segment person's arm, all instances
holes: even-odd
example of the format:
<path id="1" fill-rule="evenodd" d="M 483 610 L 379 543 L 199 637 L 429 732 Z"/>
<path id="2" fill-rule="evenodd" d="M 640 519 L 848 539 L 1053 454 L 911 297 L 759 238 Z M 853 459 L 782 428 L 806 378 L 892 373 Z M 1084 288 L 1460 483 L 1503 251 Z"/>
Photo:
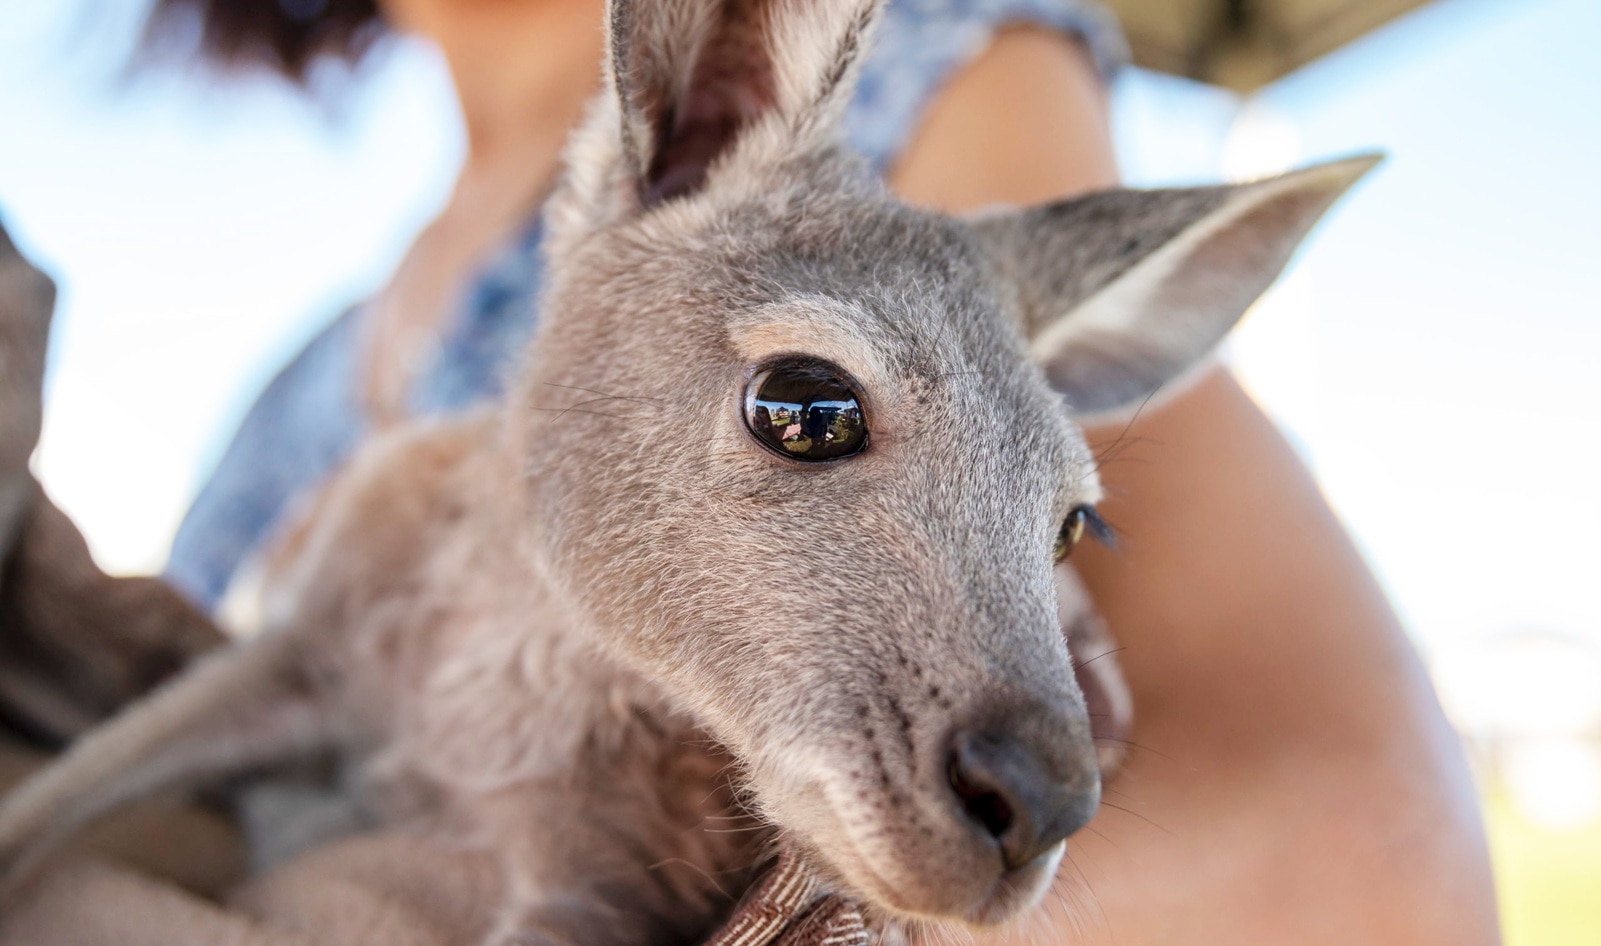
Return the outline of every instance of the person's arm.
<path id="1" fill-rule="evenodd" d="M 1106 451 L 1104 514 L 1121 532 L 1118 552 L 1086 549 L 1074 559 L 1117 637 L 1134 701 L 1133 746 L 1123 771 L 1107 785 L 1106 806 L 1087 830 L 1073 839 L 1057 887 L 1063 902 L 1049 904 L 1049 941 L 1186 944 L 1437 943 L 1468 946 L 1499 941 L 1493 891 L 1473 793 L 1458 742 L 1443 718 L 1424 672 L 1374 580 L 1293 451 L 1226 371 L 1216 367 L 1171 402 L 1146 412 L 1127 429 L 1090 430 L 1090 441 Z M 957 212 L 999 202 L 1029 203 L 1115 184 L 1102 89 L 1085 53 L 1069 41 L 1034 29 L 1005 32 L 943 91 L 890 181 L 908 200 Z"/>

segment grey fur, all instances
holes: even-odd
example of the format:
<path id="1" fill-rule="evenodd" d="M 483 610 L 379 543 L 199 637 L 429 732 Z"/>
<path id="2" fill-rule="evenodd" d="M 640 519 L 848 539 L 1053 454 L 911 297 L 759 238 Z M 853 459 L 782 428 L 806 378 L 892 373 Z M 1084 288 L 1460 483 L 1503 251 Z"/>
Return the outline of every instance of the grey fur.
<path id="1" fill-rule="evenodd" d="M 494 851 L 504 866 L 503 902 L 488 939 L 493 943 L 671 943 L 705 935 L 774 838 L 805 855 L 841 891 L 874 906 L 880 925 L 927 918 L 995 924 L 1038 901 L 1061 850 L 1009 875 L 951 798 L 945 765 L 954 730 L 1001 726 L 1038 752 L 1052 778 L 1089 794 L 1097 789 L 1096 753 L 1062 629 L 1089 609 L 1073 582 L 1059 603 L 1050 549 L 1067 512 L 1100 496 L 1091 450 L 1047 375 L 1072 378 L 1081 357 L 1097 365 L 1071 394 L 1097 410 L 1125 408 L 1205 355 L 1354 171 L 1328 170 L 1230 189 L 1091 197 L 1050 210 L 994 213 L 975 223 L 900 205 L 837 140 L 837 116 L 873 5 L 858 2 L 746 4 L 775 89 L 706 162 L 698 187 L 653 201 L 646 175 L 677 97 L 693 95 L 694 55 L 726 6 L 677 0 L 647 5 L 612 3 L 610 84 L 571 143 L 565 179 L 549 210 L 549 280 L 539 334 L 506 408 L 410 429 L 371 443 L 329 486 L 266 567 L 265 630 L 112 723 L 0 807 L 0 863 L 15 864 L 48 837 L 141 789 L 333 744 L 374 824 L 448 835 Z M 873 441 L 861 456 L 802 469 L 761 449 L 742 427 L 741 390 L 753 366 L 779 353 L 832 360 L 859 382 Z M 1159 303 L 1160 319 L 1125 312 L 1120 334 L 1102 313 L 1082 339 L 1070 324 L 1110 290 L 1131 285 Z M 1206 278 L 1184 267 L 1141 282 L 1128 277 L 1189 233 Z M 1236 236 L 1235 217 L 1268 249 L 1218 268 L 1212 230 Z M 751 831 L 706 831 L 714 817 Z"/>

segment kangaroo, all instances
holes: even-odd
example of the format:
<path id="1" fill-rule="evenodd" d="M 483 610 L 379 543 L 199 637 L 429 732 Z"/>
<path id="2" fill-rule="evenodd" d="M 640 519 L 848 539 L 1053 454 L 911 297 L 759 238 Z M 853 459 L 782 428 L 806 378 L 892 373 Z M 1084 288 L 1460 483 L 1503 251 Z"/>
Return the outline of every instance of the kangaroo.
<path id="1" fill-rule="evenodd" d="M 1361 157 L 1237 186 L 1113 192 L 958 218 L 900 204 L 840 142 L 838 122 L 878 12 L 870 0 L 611 0 L 604 88 L 568 145 L 563 178 L 546 211 L 548 277 L 541 325 L 506 403 L 457 419 L 420 422 L 370 443 L 325 489 L 267 567 L 261 632 L 210 658 L 84 739 L 0 807 L 0 861 L 15 878 L 64 833 L 130 798 L 280 760 L 331 751 L 372 828 L 451 838 L 493 853 L 500 867 L 492 912 L 472 933 L 482 943 L 690 943 L 711 931 L 771 849 L 791 851 L 887 934 L 923 923 L 1001 924 L 1036 904 L 1056 870 L 1067 838 L 1094 814 L 1101 794 L 1096 749 L 1061 623 L 1091 611 L 1063 563 L 1081 538 L 1101 532 L 1097 468 L 1079 424 L 1124 414 L 1183 381 L 1272 280 L 1321 213 L 1375 162 Z"/>

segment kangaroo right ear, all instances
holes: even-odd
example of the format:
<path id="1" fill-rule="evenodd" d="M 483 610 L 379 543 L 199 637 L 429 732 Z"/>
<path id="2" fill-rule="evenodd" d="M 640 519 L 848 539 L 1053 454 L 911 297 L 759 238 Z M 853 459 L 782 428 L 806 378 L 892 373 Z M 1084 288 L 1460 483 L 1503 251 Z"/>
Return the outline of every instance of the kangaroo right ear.
<path id="1" fill-rule="evenodd" d="M 1371 155 L 1337 161 L 1254 182 L 1227 186 L 1152 191 L 1114 190 L 1024 210 L 982 217 L 974 223 L 981 240 L 1000 270 L 1016 282 L 1023 329 L 1037 360 L 1076 415 L 1103 418 L 1134 408 L 1190 368 L 1218 344 L 1256 298 L 1273 282 L 1309 229 L 1341 194 L 1381 159 Z"/>
<path id="2" fill-rule="evenodd" d="M 612 0 L 608 9 L 608 76 L 621 110 L 624 159 L 636 183 L 641 204 L 648 205 L 698 190 L 711 168 L 749 128 L 775 115 L 799 137 L 831 133 L 849 96 L 857 66 L 864 55 L 879 6 L 878 0 Z"/>

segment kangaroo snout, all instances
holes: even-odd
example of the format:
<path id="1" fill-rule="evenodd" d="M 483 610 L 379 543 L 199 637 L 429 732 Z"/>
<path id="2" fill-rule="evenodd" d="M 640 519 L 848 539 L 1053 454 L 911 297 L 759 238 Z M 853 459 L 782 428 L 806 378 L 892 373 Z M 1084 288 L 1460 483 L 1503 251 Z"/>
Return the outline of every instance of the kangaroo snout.
<path id="1" fill-rule="evenodd" d="M 1037 902 L 1055 874 L 1067 837 L 1090 821 L 1100 802 L 1100 774 L 1085 708 L 1072 687 L 1064 659 L 1062 687 L 1051 687 L 1048 680 L 1021 681 L 980 674 L 964 688 L 947 676 L 936 689 L 942 695 L 965 688 L 966 696 L 934 701 L 900 714 L 903 724 L 890 739 L 873 738 L 885 731 L 875 720 L 866 731 L 868 742 L 852 739 L 829 750 L 827 809 L 780 806 L 778 821 L 800 831 L 857 894 L 903 915 L 988 927 L 1003 923 Z M 914 702 L 906 694 L 887 701 L 903 710 Z"/>
<path id="2" fill-rule="evenodd" d="M 1006 871 L 1022 869 L 1048 853 L 1090 820 L 1100 803 L 1099 773 L 1093 765 L 1086 767 L 1076 751 L 1071 758 L 1054 758 L 1050 748 L 1031 747 L 1004 729 L 959 732 L 953 737 L 946 777 L 961 813 L 972 831 L 996 845 Z"/>

